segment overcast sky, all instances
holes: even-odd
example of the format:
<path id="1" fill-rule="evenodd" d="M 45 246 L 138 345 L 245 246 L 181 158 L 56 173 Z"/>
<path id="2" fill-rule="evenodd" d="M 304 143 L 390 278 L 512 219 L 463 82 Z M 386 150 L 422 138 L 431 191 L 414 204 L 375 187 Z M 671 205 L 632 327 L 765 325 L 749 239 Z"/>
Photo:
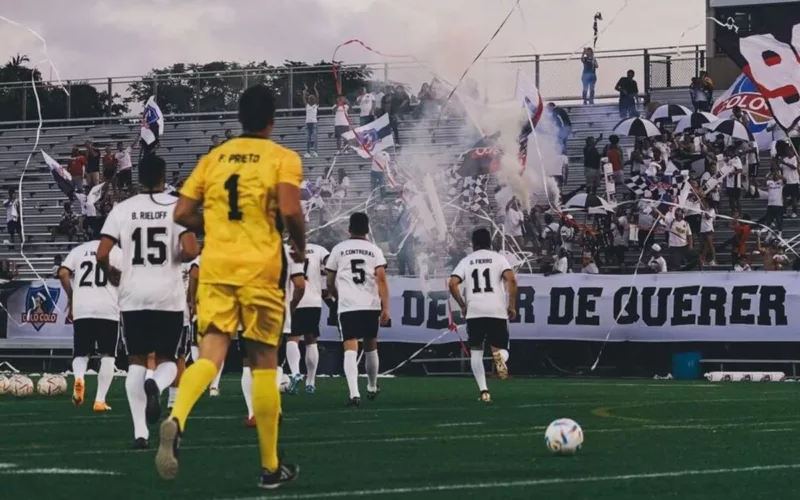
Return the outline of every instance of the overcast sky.
<path id="1" fill-rule="evenodd" d="M 163 67 L 175 62 L 207 62 L 217 60 L 265 60 L 276 65 L 288 59 L 312 62 L 330 58 L 335 47 L 347 39 L 358 38 L 384 53 L 411 54 L 423 59 L 440 59 L 451 73 L 464 66 L 484 45 L 513 4 L 511 0 L 48 0 L 9 0 L 0 7 L 0 14 L 31 27 L 47 40 L 48 52 L 64 79 L 144 74 L 153 67 Z M 597 49 L 626 49 L 677 45 L 683 31 L 700 24 L 685 36 L 683 44 L 705 44 L 704 0 L 630 0 L 611 25 L 613 16 L 626 4 L 626 0 L 521 0 L 522 14 L 515 12 L 488 52 L 492 55 L 565 52 L 577 50 L 590 43 L 592 18 L 597 10 L 605 17 L 599 28 L 609 27 L 599 38 Z M 18 53 L 28 54 L 34 62 L 43 58 L 41 43 L 27 31 L 0 21 L 0 62 Z M 376 57 L 352 45 L 342 50 L 337 58 L 352 63 L 378 61 Z M 40 65 L 46 79 L 50 70 Z"/>

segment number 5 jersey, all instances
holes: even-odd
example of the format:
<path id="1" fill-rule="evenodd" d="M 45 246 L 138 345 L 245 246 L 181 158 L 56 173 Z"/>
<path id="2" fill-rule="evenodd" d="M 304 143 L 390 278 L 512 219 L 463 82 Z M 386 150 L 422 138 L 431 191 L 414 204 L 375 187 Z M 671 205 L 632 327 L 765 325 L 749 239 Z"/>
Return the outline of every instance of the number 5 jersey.
<path id="1" fill-rule="evenodd" d="M 352 238 L 336 245 L 331 252 L 326 264 L 326 269 L 336 273 L 336 286 L 338 293 L 338 314 L 351 311 L 381 310 L 381 304 L 377 284 L 375 270 L 380 267 L 386 267 L 387 263 L 381 249 L 372 243 L 363 239 Z"/>

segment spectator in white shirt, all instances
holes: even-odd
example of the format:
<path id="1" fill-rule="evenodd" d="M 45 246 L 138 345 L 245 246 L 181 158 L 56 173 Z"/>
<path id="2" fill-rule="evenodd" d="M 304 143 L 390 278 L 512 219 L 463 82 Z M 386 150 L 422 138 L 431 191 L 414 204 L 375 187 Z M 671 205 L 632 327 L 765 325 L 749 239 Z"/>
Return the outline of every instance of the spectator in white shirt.
<path id="1" fill-rule="evenodd" d="M 744 150 L 746 157 L 748 169 L 747 184 L 747 197 L 758 198 L 758 192 L 756 184 L 758 175 L 759 159 L 759 150 L 757 142 L 754 140 L 747 144 Z"/>
<path id="2" fill-rule="evenodd" d="M 314 85 L 313 92 L 309 92 L 306 83 L 304 86 L 302 95 L 305 106 L 306 118 L 305 116 L 306 136 L 307 140 L 305 158 L 317 157 L 318 139 L 318 103 L 319 95 L 316 83 Z"/>
<path id="3" fill-rule="evenodd" d="M 133 147 L 138 143 L 139 139 L 138 136 L 129 146 L 125 146 L 121 140 L 117 144 L 117 151 L 114 156 L 117 162 L 117 178 L 118 186 L 130 188 L 132 187 L 132 171 L 133 167 L 132 163 L 131 154 Z"/>
<path id="4" fill-rule="evenodd" d="M 348 116 L 350 107 L 343 95 L 339 95 L 337 98 L 337 103 L 333 106 L 334 118 L 334 130 L 337 147 L 337 154 L 348 154 L 348 150 L 346 148 L 346 142 L 342 136 L 342 135 L 350 130 L 350 124 Z"/>
<path id="5" fill-rule="evenodd" d="M 566 215 L 563 220 L 559 230 L 560 242 L 561 240 L 560 248 L 566 251 L 570 260 L 572 257 L 573 244 L 575 233 L 573 226 L 574 218 L 570 215 Z"/>
<path id="6" fill-rule="evenodd" d="M 791 146 L 788 142 L 780 141 L 777 146 L 775 162 L 781 168 L 785 186 L 783 192 L 784 199 L 791 199 L 792 212 L 791 217 L 796 219 L 798 208 L 798 199 L 800 196 L 800 174 L 798 171 L 798 160 Z"/>
<path id="7" fill-rule="evenodd" d="M 584 254 L 583 259 L 583 263 L 582 274 L 599 274 L 599 270 L 597 266 L 593 257 L 589 254 Z"/>
<path id="8" fill-rule="evenodd" d="M 509 244 L 512 252 L 519 252 L 523 247 L 523 215 L 519 208 L 518 200 L 513 196 L 511 200 L 506 206 L 504 226 L 504 232 L 507 238 L 508 238 L 514 242 Z"/>
<path id="9" fill-rule="evenodd" d="M 700 181 L 700 186 L 706 198 L 706 202 L 713 208 L 718 208 L 720 200 L 719 183 L 712 183 L 711 181 L 715 179 L 717 170 L 715 160 L 707 159 L 706 170 L 702 175 Z"/>
<path id="10" fill-rule="evenodd" d="M 625 266 L 625 254 L 627 250 L 630 237 L 630 226 L 626 216 L 622 215 L 611 223 L 611 229 L 613 233 L 613 249 L 617 265 L 623 270 Z"/>
<path id="11" fill-rule="evenodd" d="M 360 109 L 360 113 L 359 117 L 361 126 L 368 124 L 374 120 L 374 116 L 376 97 L 368 91 L 366 87 L 362 87 L 359 95 L 357 99 L 357 103 Z"/>
<path id="12" fill-rule="evenodd" d="M 693 242 L 691 229 L 684 217 L 684 211 L 680 208 L 676 208 L 674 212 L 674 218 L 670 220 L 667 226 L 669 235 L 668 238 L 672 267 L 676 270 L 684 270 L 684 265 L 686 262 L 686 270 L 690 269 L 694 267 Z"/>
<path id="13" fill-rule="evenodd" d="M 707 261 L 710 266 L 716 266 L 716 255 L 714 243 L 714 234 L 715 232 L 714 225 L 716 217 L 716 209 L 709 207 L 701 214 L 700 233 L 700 261 L 703 266 Z"/>
<path id="14" fill-rule="evenodd" d="M 665 258 L 661 254 L 661 246 L 658 244 L 653 244 L 651 248 L 652 252 L 651 258 L 648 263 L 648 267 L 652 273 L 665 273 L 668 271 L 667 264 Z"/>
<path id="15" fill-rule="evenodd" d="M 350 187 L 350 180 L 346 173 L 345 168 L 338 168 L 338 181 L 334 187 L 334 191 L 333 195 L 334 197 L 343 199 L 347 197 L 347 192 Z"/>
<path id="16" fill-rule="evenodd" d="M 728 146 L 724 153 L 725 164 L 733 169 L 725 179 L 726 191 L 732 213 L 741 213 L 741 192 L 742 182 L 743 164 L 737 154 L 735 146 Z"/>
<path id="17" fill-rule="evenodd" d="M 21 230 L 21 225 L 19 219 L 19 200 L 16 189 L 12 187 L 8 191 L 8 199 L 3 203 L 6 208 L 7 222 L 7 229 L 11 243 L 14 242 L 16 234 L 20 234 Z"/>
<path id="18" fill-rule="evenodd" d="M 784 183 L 780 169 L 773 169 L 771 173 L 768 175 L 766 183 L 768 195 L 768 202 L 766 214 L 761 222 L 766 225 L 770 225 L 775 224 L 775 227 L 780 234 L 783 228 L 783 221 L 785 208 L 783 197 Z"/>
<path id="19" fill-rule="evenodd" d="M 391 159 L 389 153 L 385 150 L 374 152 L 372 157 L 371 174 L 371 189 L 373 193 L 379 187 L 381 198 L 385 197 L 385 183 L 386 173 L 389 168 Z"/>
<path id="20" fill-rule="evenodd" d="M 558 253 L 558 257 L 554 265 L 553 269 L 553 273 L 567 274 L 571 272 L 571 267 L 569 264 L 569 257 L 567 251 L 563 248 L 561 248 Z"/>

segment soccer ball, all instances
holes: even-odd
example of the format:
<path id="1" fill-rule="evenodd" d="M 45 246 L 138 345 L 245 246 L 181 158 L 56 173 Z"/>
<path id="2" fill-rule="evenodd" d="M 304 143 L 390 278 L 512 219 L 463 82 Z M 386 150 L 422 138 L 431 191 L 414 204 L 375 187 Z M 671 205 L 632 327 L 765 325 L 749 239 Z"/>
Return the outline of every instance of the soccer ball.
<path id="1" fill-rule="evenodd" d="M 60 375 L 44 374 L 38 381 L 37 386 L 37 392 L 42 395 L 47 396 L 55 396 L 63 394 L 67 388 L 67 384 L 66 379 Z"/>
<path id="2" fill-rule="evenodd" d="M 571 455 L 577 452 L 581 448 L 584 438 L 582 429 L 575 421 L 565 418 L 553 421 L 547 428 L 545 434 L 545 443 L 549 451 L 555 454 L 566 455 Z"/>
<path id="3" fill-rule="evenodd" d="M 14 375 L 10 381 L 10 393 L 17 397 L 25 397 L 29 396 L 33 393 L 34 387 L 32 380 L 26 376 L 22 375 Z"/>
<path id="4" fill-rule="evenodd" d="M 0 395 L 7 394 L 10 390 L 10 380 L 4 375 L 0 375 Z"/>

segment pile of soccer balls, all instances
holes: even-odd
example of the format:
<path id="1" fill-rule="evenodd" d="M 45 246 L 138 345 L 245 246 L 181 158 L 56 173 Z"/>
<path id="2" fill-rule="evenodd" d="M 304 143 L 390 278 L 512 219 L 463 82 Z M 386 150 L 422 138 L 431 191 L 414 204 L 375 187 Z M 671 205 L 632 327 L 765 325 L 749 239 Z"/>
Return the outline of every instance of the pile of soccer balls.
<path id="1" fill-rule="evenodd" d="M 8 394 L 20 398 L 31 396 L 34 392 L 34 382 L 27 376 L 19 374 L 8 376 L 0 374 L 0 395 Z M 55 374 L 43 374 L 36 384 L 36 389 L 39 394 L 46 396 L 57 396 L 66 392 L 67 388 L 67 382 L 64 376 Z"/>

